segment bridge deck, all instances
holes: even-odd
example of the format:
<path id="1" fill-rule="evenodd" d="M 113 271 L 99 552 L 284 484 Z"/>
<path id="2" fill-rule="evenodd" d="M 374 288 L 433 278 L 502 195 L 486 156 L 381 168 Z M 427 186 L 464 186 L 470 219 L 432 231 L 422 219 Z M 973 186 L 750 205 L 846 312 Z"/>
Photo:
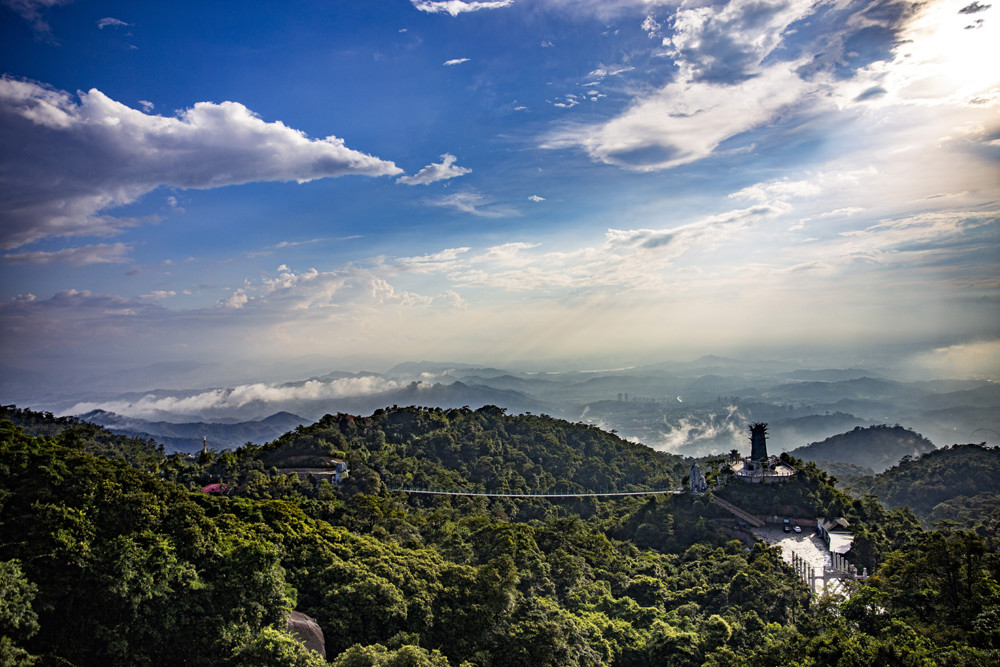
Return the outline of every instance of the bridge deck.
<path id="1" fill-rule="evenodd" d="M 635 496 L 663 494 L 679 494 L 685 492 L 682 490 L 668 489 L 637 491 L 603 492 L 520 492 L 486 491 L 440 490 L 422 489 L 395 487 L 390 487 L 389 490 L 417 494 L 467 496 L 505 497 L 518 498 L 561 498 L 594 497 Z"/>

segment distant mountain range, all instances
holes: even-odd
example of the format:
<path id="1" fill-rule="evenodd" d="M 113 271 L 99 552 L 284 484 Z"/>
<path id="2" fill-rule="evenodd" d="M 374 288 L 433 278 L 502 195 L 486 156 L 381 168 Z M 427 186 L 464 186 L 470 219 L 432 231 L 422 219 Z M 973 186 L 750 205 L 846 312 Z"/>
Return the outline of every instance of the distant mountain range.
<path id="1" fill-rule="evenodd" d="M 1000 385 L 986 381 L 964 380 L 900 381 L 884 369 L 811 367 L 784 361 L 750 361 L 708 355 L 692 361 L 587 369 L 582 365 L 574 370 L 530 370 L 444 361 L 406 362 L 383 372 L 327 371 L 314 359 L 286 369 L 289 374 L 311 364 L 315 370 L 281 381 L 271 380 L 280 369 L 270 368 L 257 380 L 225 386 L 204 383 L 216 370 L 208 366 L 151 366 L 105 378 L 88 390 L 67 386 L 63 395 L 26 403 L 5 395 L 5 401 L 64 415 L 106 411 L 125 418 L 158 424 L 256 424 L 277 413 L 290 413 L 308 424 L 328 413 L 366 414 L 392 405 L 451 407 L 497 405 L 512 414 L 531 412 L 594 425 L 657 449 L 694 457 L 749 448 L 746 425 L 760 420 L 769 423 L 769 450 L 777 454 L 856 429 L 895 423 L 920 433 L 936 445 L 984 441 L 1000 445 Z M 236 427 L 237 434 L 225 437 L 199 425 L 194 433 L 142 423 L 119 423 L 109 427 L 147 434 L 188 449 L 205 433 L 221 447 L 275 437 L 277 433 L 262 426 Z M 144 391 L 133 390 L 145 373 L 165 373 L 170 385 Z M 878 468 L 896 463 L 902 454 L 892 453 Z M 129 391 L 110 392 L 116 378 Z M 192 384 L 182 385 L 182 377 L 192 377 Z"/>
<path id="2" fill-rule="evenodd" d="M 203 422 L 173 423 L 161 421 L 150 421 L 122 416 L 101 410 L 95 410 L 78 416 L 83 420 L 105 427 L 113 433 L 135 437 L 151 438 L 164 446 L 167 451 L 195 452 L 201 449 L 205 438 L 212 449 L 233 449 L 249 442 L 260 444 L 270 441 L 300 425 L 308 425 L 311 421 L 287 412 L 278 412 L 262 420 L 233 423 L 219 423 Z"/>

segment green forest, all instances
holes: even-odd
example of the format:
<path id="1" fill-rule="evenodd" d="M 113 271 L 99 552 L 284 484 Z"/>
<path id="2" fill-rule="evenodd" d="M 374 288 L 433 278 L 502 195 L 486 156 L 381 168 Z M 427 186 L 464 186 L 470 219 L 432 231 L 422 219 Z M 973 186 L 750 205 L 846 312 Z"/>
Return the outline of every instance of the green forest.
<path id="1" fill-rule="evenodd" d="M 925 526 L 968 526 L 980 523 L 1000 528 L 1000 448 L 981 445 L 967 444 L 941 448 L 916 457 L 904 456 L 896 466 L 877 475 L 852 477 L 846 488 L 854 496 L 875 495 L 886 507 L 909 507 Z"/>
<path id="2" fill-rule="evenodd" d="M 397 488 L 533 491 L 623 491 L 682 488 L 691 462 L 622 440 L 593 427 L 534 415 L 510 415 L 492 406 L 475 409 L 386 408 L 369 416 L 329 415 L 263 446 L 248 444 L 234 451 L 166 455 L 154 441 L 117 436 L 83 421 L 6 406 L 0 425 L 0 665 L 218 665 L 457 666 L 553 665 L 994 665 L 1000 662 L 1000 537 L 972 511 L 928 530 L 909 509 L 888 509 L 872 495 L 854 499 L 835 488 L 835 480 L 813 464 L 785 456 L 801 473 L 780 488 L 723 486 L 719 495 L 742 506 L 806 516 L 843 515 L 857 531 L 855 560 L 873 573 L 844 596 L 812 596 L 774 548 L 745 539 L 707 495 L 672 494 L 616 498 L 495 498 L 406 494 Z M 316 619 L 325 634 L 327 658 L 306 649 L 286 631 L 292 609 Z M 351 474 L 340 484 L 287 469 L 325 466 L 331 457 L 348 461 Z M 215 482 L 226 486 L 223 493 L 200 492 Z M 712 483 L 720 462 L 705 461 Z"/>

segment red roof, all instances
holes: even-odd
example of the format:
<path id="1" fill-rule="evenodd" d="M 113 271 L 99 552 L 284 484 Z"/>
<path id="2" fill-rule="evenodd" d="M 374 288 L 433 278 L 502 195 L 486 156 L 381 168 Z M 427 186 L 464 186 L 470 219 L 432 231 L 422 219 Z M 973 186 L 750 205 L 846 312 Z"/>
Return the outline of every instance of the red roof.
<path id="1" fill-rule="evenodd" d="M 201 493 L 221 493 L 227 491 L 229 487 L 224 483 L 214 483 L 208 485 L 201 489 Z"/>

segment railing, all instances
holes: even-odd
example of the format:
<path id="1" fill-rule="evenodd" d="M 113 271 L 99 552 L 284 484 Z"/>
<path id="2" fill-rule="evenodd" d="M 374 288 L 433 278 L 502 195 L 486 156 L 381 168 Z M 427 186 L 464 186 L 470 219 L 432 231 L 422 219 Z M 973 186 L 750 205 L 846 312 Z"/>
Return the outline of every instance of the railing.
<path id="1" fill-rule="evenodd" d="M 563 498 L 586 497 L 609 497 L 678 494 L 684 493 L 684 489 L 662 489 L 635 491 L 592 491 L 578 492 L 557 490 L 553 491 L 487 491 L 438 489 L 407 487 L 386 487 L 391 491 L 396 491 L 415 494 L 466 496 L 506 497 L 511 498 Z"/>

